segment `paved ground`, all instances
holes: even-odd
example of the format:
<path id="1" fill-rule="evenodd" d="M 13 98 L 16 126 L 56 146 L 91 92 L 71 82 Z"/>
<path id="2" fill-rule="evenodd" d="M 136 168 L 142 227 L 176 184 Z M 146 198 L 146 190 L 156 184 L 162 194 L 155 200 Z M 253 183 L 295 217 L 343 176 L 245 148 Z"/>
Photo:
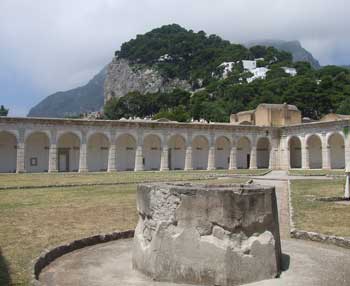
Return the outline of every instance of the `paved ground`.
<path id="1" fill-rule="evenodd" d="M 249 286 L 329 286 L 350 286 L 350 250 L 325 245 L 317 243 L 289 239 L 289 217 L 287 188 L 288 184 L 288 175 L 282 171 L 274 171 L 263 177 L 254 177 L 254 183 L 276 186 L 276 190 L 279 213 L 280 228 L 284 258 L 283 262 L 285 270 L 279 279 L 267 280 L 251 284 Z M 128 286 L 174 286 L 182 284 L 155 282 L 131 269 L 131 258 L 132 240 L 121 240 L 79 250 L 61 257 L 45 268 L 40 277 L 42 285 L 68 286 L 73 285 L 95 286 L 99 285 Z"/>
<path id="2" fill-rule="evenodd" d="M 40 281 L 47 286 L 74 286 L 78 285 L 91 286 L 95 286 L 99 285 L 110 286 L 175 286 L 179 284 L 156 282 L 132 270 L 131 265 L 131 256 L 132 240 L 121 240 L 91 247 L 71 253 L 60 258 L 47 267 L 40 276 Z M 282 246 L 284 257 L 284 265 L 287 270 L 282 273 L 281 278 L 277 279 L 263 281 L 248 285 L 255 286 L 298 286 L 302 285 L 309 286 L 346 286 L 350 285 L 350 251 L 327 246 L 319 244 L 293 240 L 282 240 Z"/>

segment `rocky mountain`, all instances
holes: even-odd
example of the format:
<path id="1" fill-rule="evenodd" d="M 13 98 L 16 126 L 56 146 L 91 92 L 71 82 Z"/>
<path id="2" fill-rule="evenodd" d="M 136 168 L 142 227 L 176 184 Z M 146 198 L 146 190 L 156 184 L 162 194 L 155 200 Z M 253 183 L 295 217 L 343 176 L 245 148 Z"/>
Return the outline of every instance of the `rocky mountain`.
<path id="1" fill-rule="evenodd" d="M 287 42 L 281 41 L 257 41 L 247 44 L 250 48 L 224 40 L 216 35 L 208 35 L 203 31 L 195 32 L 174 24 L 160 27 L 127 42 L 117 51 L 111 63 L 85 85 L 74 89 L 50 95 L 30 110 L 28 116 L 43 117 L 58 117 L 77 116 L 82 113 L 101 110 L 105 102 L 111 98 L 120 98 L 132 92 L 136 92 L 147 95 L 156 93 L 165 94 L 177 89 L 185 91 L 192 91 L 207 89 L 210 99 L 208 103 L 208 112 L 215 110 L 209 107 L 216 99 L 213 95 L 223 93 L 226 88 L 238 88 L 234 86 L 243 82 L 252 75 L 244 71 L 240 63 L 244 60 L 253 60 L 257 58 L 265 58 L 264 62 L 259 62 L 259 68 L 268 67 L 267 79 L 286 76 L 279 63 L 295 68 L 300 73 L 310 72 L 300 63 L 292 63 L 292 61 L 309 61 L 314 68 L 320 68 L 318 61 L 296 41 Z M 223 63 L 231 64 L 230 74 L 226 77 L 225 86 L 221 86 L 220 80 L 223 71 L 221 69 Z M 243 102 L 238 98 L 236 103 L 229 111 L 235 112 L 242 107 Z M 172 107 L 171 105 L 159 108 L 170 111 Z M 225 109 L 229 106 L 224 104 L 221 108 Z M 124 101 L 119 104 L 128 105 Z M 260 46 L 274 46 L 264 48 Z M 232 94 L 232 90 L 227 94 Z M 182 110 L 183 106 L 178 110 Z"/>
<path id="2" fill-rule="evenodd" d="M 135 92 L 136 91 L 142 94 L 162 92 L 170 92 L 177 88 L 184 90 L 191 90 L 191 85 L 185 80 L 181 80 L 177 78 L 172 79 L 163 77 L 157 70 L 142 64 L 135 65 L 131 65 L 128 60 L 115 57 L 111 63 L 109 64 L 106 78 L 104 86 L 105 101 L 106 101 L 114 97 L 119 98 L 131 92 Z"/>
<path id="3" fill-rule="evenodd" d="M 272 40 L 259 40 L 257 41 L 252 41 L 245 44 L 248 47 L 257 46 L 255 45 L 267 46 L 271 46 L 277 49 L 285 51 L 291 53 L 293 56 L 293 60 L 296 62 L 301 61 L 305 61 L 310 63 L 313 68 L 318 69 L 321 67 L 319 62 L 315 59 L 311 53 L 304 48 L 302 46 L 300 42 L 298 41 L 294 41 Z"/>
<path id="4" fill-rule="evenodd" d="M 29 111 L 28 116 L 31 117 L 55 117 L 60 118 L 64 117 L 77 116 L 82 113 L 89 112 L 99 111 L 102 109 L 104 102 L 104 84 L 107 73 L 107 67 L 105 67 L 85 85 L 80 87 L 65 91 L 55 93 L 47 97 Z"/>

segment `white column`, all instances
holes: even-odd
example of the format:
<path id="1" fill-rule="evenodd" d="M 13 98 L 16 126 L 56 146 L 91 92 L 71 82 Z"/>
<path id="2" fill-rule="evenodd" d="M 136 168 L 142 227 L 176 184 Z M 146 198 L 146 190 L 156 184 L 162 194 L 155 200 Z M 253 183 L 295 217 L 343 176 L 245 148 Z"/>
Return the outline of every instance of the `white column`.
<path id="1" fill-rule="evenodd" d="M 111 142 L 108 155 L 108 172 L 115 172 L 116 170 L 116 146 L 113 138 L 111 141 Z"/>
<path id="2" fill-rule="evenodd" d="M 271 144 L 269 152 L 269 164 L 268 168 L 271 169 L 276 169 L 278 168 L 277 163 L 278 144 L 278 140 L 277 138 L 273 138 L 272 137 L 270 145 Z"/>
<path id="3" fill-rule="evenodd" d="M 288 138 L 286 135 L 282 135 L 280 143 L 280 149 L 279 153 L 280 163 L 280 168 L 284 170 L 289 170 L 291 166 L 290 165 L 290 151 L 288 143 Z"/>
<path id="4" fill-rule="evenodd" d="M 140 132 L 137 137 L 137 143 L 135 155 L 135 171 L 142 171 L 144 170 L 143 159 L 143 134 Z"/>
<path id="5" fill-rule="evenodd" d="M 328 145 L 327 138 L 327 134 L 325 133 L 323 134 L 322 135 L 322 169 L 327 169 L 325 170 L 331 169 L 330 164 L 330 146 Z"/>
<path id="6" fill-rule="evenodd" d="M 24 155 L 25 146 L 24 145 L 24 139 L 21 135 L 17 144 L 17 159 L 16 166 L 17 164 L 16 171 L 18 173 L 23 173 L 25 172 Z"/>
<path id="7" fill-rule="evenodd" d="M 309 152 L 306 140 L 306 136 L 304 136 L 301 141 L 302 157 L 302 169 L 309 169 Z"/>
<path id="8" fill-rule="evenodd" d="M 344 198 L 346 199 L 350 199 L 350 168 L 346 168 L 346 181 L 344 193 Z"/>
<path id="9" fill-rule="evenodd" d="M 163 146 L 162 152 L 161 154 L 161 158 L 160 171 L 168 171 L 169 169 L 168 158 L 169 154 L 168 150 L 168 146 L 166 145 L 167 146 Z"/>
<path id="10" fill-rule="evenodd" d="M 82 132 L 81 144 L 80 147 L 79 164 L 79 173 L 81 173 L 88 172 L 87 163 L 87 141 L 85 132 Z"/>
<path id="11" fill-rule="evenodd" d="M 188 146 L 186 147 L 185 162 L 185 169 L 186 171 L 193 170 L 192 161 L 192 146 Z"/>
<path id="12" fill-rule="evenodd" d="M 231 147 L 230 153 L 229 170 L 236 170 L 237 168 L 237 147 L 235 143 L 233 143 Z"/>
<path id="13" fill-rule="evenodd" d="M 24 132 L 25 132 L 24 130 L 20 130 L 17 145 L 17 151 L 16 168 L 16 172 L 19 173 L 24 173 L 25 171 L 25 151 Z"/>
<path id="14" fill-rule="evenodd" d="M 57 163 L 57 135 L 56 131 L 52 131 L 51 134 L 50 140 L 49 155 L 49 168 L 48 172 L 51 173 L 53 173 L 58 172 Z"/>
<path id="15" fill-rule="evenodd" d="M 142 145 L 141 147 L 140 145 L 136 147 L 135 160 L 135 171 L 142 171 L 144 170 L 143 161 L 143 150 Z"/>
<path id="16" fill-rule="evenodd" d="M 255 138 L 252 142 L 250 157 L 250 169 L 257 169 L 257 149 L 256 140 Z"/>
<path id="17" fill-rule="evenodd" d="M 350 169 L 350 135 L 348 134 L 346 135 L 345 136 L 344 144 L 345 152 L 345 168 L 346 168 Z"/>
<path id="18" fill-rule="evenodd" d="M 212 134 L 211 134 L 209 142 L 208 160 L 207 166 L 207 170 L 215 170 L 215 136 Z"/>

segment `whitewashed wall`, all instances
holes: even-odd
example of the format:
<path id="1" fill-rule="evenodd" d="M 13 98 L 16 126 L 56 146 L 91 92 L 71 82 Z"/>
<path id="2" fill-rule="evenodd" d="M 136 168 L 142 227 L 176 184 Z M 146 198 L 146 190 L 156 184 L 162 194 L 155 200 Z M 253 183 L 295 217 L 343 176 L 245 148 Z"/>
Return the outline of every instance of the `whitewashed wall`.
<path id="1" fill-rule="evenodd" d="M 27 172 L 48 172 L 49 156 L 49 150 L 50 142 L 48 136 L 44 133 L 33 133 L 27 138 L 25 146 L 25 168 Z M 37 163 L 36 166 L 31 165 L 32 161 L 36 159 Z"/>
<path id="2" fill-rule="evenodd" d="M 170 138 L 168 142 L 169 154 L 169 168 L 172 170 L 183 170 L 185 166 L 185 165 L 186 143 L 184 138 L 183 137 L 178 135 L 175 135 Z"/>
<path id="3" fill-rule="evenodd" d="M 88 144 L 87 161 L 88 165 L 88 170 L 93 172 L 106 171 L 108 167 L 109 142 L 108 137 L 107 139 L 105 135 L 97 133 L 97 134 L 92 135 L 89 139 Z"/>
<path id="4" fill-rule="evenodd" d="M 209 149 L 208 142 L 206 138 L 202 136 L 197 136 L 193 139 L 192 144 L 192 163 L 193 169 L 198 170 L 206 170 L 208 166 L 208 153 Z"/>
<path id="5" fill-rule="evenodd" d="M 229 161 L 231 145 L 228 139 L 224 137 L 221 137 L 216 140 L 215 153 L 215 167 L 218 169 L 228 169 L 229 165 Z"/>
<path id="6" fill-rule="evenodd" d="M 144 168 L 144 170 L 159 170 L 160 168 L 161 154 L 161 142 L 159 138 L 157 136 L 153 135 L 149 135 L 144 138 L 143 145 Z"/>
<path id="7" fill-rule="evenodd" d="M 3 173 L 12 173 L 16 171 L 16 159 L 17 155 L 16 144 L 17 146 L 16 138 L 15 136 L 6 132 L 0 132 L 0 172 Z"/>
<path id="8" fill-rule="evenodd" d="M 134 170 L 135 166 L 136 141 L 135 140 L 131 135 L 120 135 L 117 140 L 116 143 L 116 162 L 117 170 L 119 171 Z"/>

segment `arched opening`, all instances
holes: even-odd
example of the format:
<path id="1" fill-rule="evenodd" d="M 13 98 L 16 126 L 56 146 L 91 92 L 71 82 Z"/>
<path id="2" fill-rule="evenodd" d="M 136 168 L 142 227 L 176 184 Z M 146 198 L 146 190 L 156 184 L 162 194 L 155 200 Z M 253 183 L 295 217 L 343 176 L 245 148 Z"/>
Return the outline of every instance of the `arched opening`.
<path id="1" fill-rule="evenodd" d="M 226 137 L 222 136 L 223 137 L 219 137 L 216 141 L 215 148 L 215 168 L 218 169 L 228 169 L 229 167 L 230 153 L 230 142 Z"/>
<path id="2" fill-rule="evenodd" d="M 72 133 L 66 133 L 61 135 L 58 141 L 57 148 L 57 152 L 58 171 L 63 172 L 77 172 L 79 169 L 80 147 L 80 139 L 76 134 Z"/>
<path id="3" fill-rule="evenodd" d="M 134 137 L 128 134 L 124 134 L 119 136 L 116 142 L 116 167 L 118 171 L 133 171 L 135 167 L 135 163 L 136 143 Z"/>
<path id="4" fill-rule="evenodd" d="M 87 158 L 88 170 L 92 172 L 94 172 L 107 171 L 108 167 L 108 161 L 109 145 L 110 147 L 109 141 L 105 134 L 97 133 L 89 137 L 87 149 Z"/>
<path id="5" fill-rule="evenodd" d="M 264 138 L 260 138 L 257 143 L 257 168 L 264 168 L 266 169 L 270 167 L 270 157 L 271 151 L 270 142 L 268 138 L 266 137 L 262 137 Z"/>
<path id="6" fill-rule="evenodd" d="M 289 143 L 290 168 L 301 168 L 302 166 L 302 161 L 301 146 L 301 142 L 299 138 L 294 136 L 295 137 L 290 138 Z"/>
<path id="7" fill-rule="evenodd" d="M 12 134 L 8 132 L 2 131 L 4 132 L 0 132 L 0 172 L 3 173 L 12 173 L 16 172 L 17 150 L 17 141 L 16 137 Z"/>
<path id="8" fill-rule="evenodd" d="M 240 169 L 249 169 L 250 165 L 251 144 L 250 140 L 246 137 L 242 137 L 238 140 L 237 147 L 237 168 Z"/>
<path id="9" fill-rule="evenodd" d="M 50 142 L 48 137 L 46 133 L 41 132 L 32 133 L 26 140 L 25 145 L 25 168 L 26 172 L 47 172 L 49 163 L 49 148 Z"/>
<path id="10" fill-rule="evenodd" d="M 192 159 L 193 169 L 196 170 L 205 170 L 207 169 L 208 159 L 208 155 L 209 147 L 208 140 L 203 136 L 198 136 L 193 139 L 192 144 Z"/>
<path id="11" fill-rule="evenodd" d="M 332 169 L 344 169 L 345 167 L 345 146 L 344 139 L 342 135 L 338 133 L 335 133 L 330 136 L 328 140 L 328 144 L 330 149 L 330 165 Z"/>
<path id="12" fill-rule="evenodd" d="M 149 135 L 144 138 L 143 147 L 143 158 L 144 170 L 160 170 L 161 152 L 161 141 L 158 136 L 154 135 Z"/>
<path id="13" fill-rule="evenodd" d="M 309 168 L 312 169 L 321 169 L 322 167 L 322 143 L 320 137 L 316 135 L 312 135 L 307 139 L 307 143 L 309 158 Z"/>
<path id="14" fill-rule="evenodd" d="M 169 164 L 169 169 L 172 170 L 184 170 L 185 165 L 186 147 L 186 142 L 184 138 L 182 136 L 178 135 L 173 135 L 168 141 L 168 150 L 169 156 L 168 160 Z"/>

